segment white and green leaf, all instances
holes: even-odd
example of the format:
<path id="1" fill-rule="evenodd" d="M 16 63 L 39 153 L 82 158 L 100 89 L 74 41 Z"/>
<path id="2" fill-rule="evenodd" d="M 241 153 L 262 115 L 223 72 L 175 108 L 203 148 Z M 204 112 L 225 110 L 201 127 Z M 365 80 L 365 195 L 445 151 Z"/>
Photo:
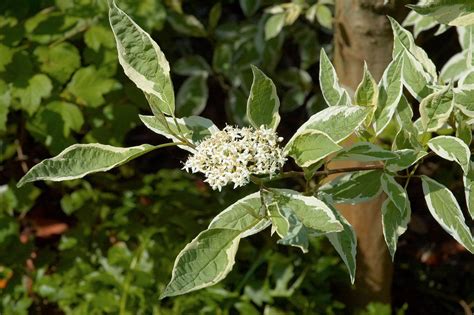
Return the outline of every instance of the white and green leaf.
<path id="1" fill-rule="evenodd" d="M 425 71 L 420 63 L 416 60 L 414 56 L 409 53 L 404 52 L 404 59 L 402 71 L 402 80 L 403 84 L 413 97 L 415 97 L 418 101 L 422 101 L 426 97 L 434 91 L 429 87 L 433 83 L 431 77 Z"/>
<path id="2" fill-rule="evenodd" d="M 466 203 L 468 211 L 472 219 L 474 219 L 474 163 L 470 161 L 470 165 L 469 172 L 463 176 L 464 187 Z"/>
<path id="3" fill-rule="evenodd" d="M 370 108 L 371 110 L 367 116 L 365 122 L 365 126 L 369 126 L 372 120 L 374 114 L 377 108 L 379 89 L 377 83 L 369 71 L 366 63 L 364 63 L 363 77 L 359 85 L 356 90 L 355 95 L 355 101 L 356 105 Z"/>
<path id="4" fill-rule="evenodd" d="M 278 244 L 291 246 L 300 248 L 304 253 L 308 253 L 308 244 L 309 246 L 307 229 L 306 228 L 291 211 L 289 208 L 280 209 L 279 204 L 275 202 L 267 206 L 267 210 L 272 222 L 272 231 L 276 231 L 281 239 L 277 241 Z"/>
<path id="5" fill-rule="evenodd" d="M 471 155 L 469 147 L 460 139 L 455 137 L 449 136 L 437 136 L 437 137 L 430 139 L 428 143 L 429 148 L 435 152 L 439 156 L 447 160 L 456 162 L 460 165 L 463 170 L 464 174 L 468 173 L 470 165 L 470 157 Z"/>
<path id="6" fill-rule="evenodd" d="M 318 194 L 324 193 L 332 198 L 333 202 L 338 203 L 343 203 L 354 204 L 371 200 L 378 196 L 382 192 L 381 181 L 381 176 L 383 172 L 380 170 L 372 170 L 370 171 L 363 171 L 348 173 L 337 177 L 319 188 Z"/>
<path id="7" fill-rule="evenodd" d="M 472 129 L 470 124 L 469 123 L 469 117 L 465 116 L 463 113 L 458 110 L 456 111 L 455 112 L 455 130 L 456 128 L 455 136 L 463 141 L 466 145 L 470 146 L 471 142 L 472 142 Z"/>
<path id="8" fill-rule="evenodd" d="M 433 83 L 437 81 L 437 73 L 436 68 L 434 64 L 429 58 L 426 52 L 420 47 L 416 45 L 412 34 L 407 30 L 402 27 L 394 18 L 388 17 L 390 21 L 392 28 L 394 36 L 394 44 L 392 56 L 394 58 L 402 51 L 406 54 L 404 56 L 413 57 L 413 63 L 417 64 L 418 69 L 427 77 L 429 81 Z"/>
<path id="9" fill-rule="evenodd" d="M 454 99 L 452 90 L 450 86 L 446 86 L 441 90 L 433 93 L 428 96 L 421 101 L 420 106 L 420 113 L 421 121 L 423 128 L 424 132 L 433 132 L 439 130 L 448 120 L 454 107 Z"/>
<path id="10" fill-rule="evenodd" d="M 384 173 L 381 177 L 381 182 L 382 188 L 385 193 L 388 197 L 399 210 L 400 213 L 403 214 L 408 206 L 408 198 L 406 190 L 397 182 L 393 176 Z"/>
<path id="11" fill-rule="evenodd" d="M 462 113 L 471 118 L 474 118 L 474 88 L 469 87 L 467 88 L 458 89 L 454 89 L 454 104 L 458 109 L 462 111 Z"/>
<path id="12" fill-rule="evenodd" d="M 283 214 L 287 211 L 295 215 L 298 220 L 307 228 L 319 234 L 342 231 L 343 227 L 332 211 L 324 202 L 313 196 L 305 196 L 296 191 L 285 189 L 271 189 L 272 197 L 272 202 L 277 203 Z"/>
<path id="13" fill-rule="evenodd" d="M 347 160 L 364 162 L 381 161 L 396 159 L 398 159 L 397 153 L 384 149 L 374 144 L 367 142 L 358 142 L 349 147 L 345 148 L 334 157 L 333 156 L 332 160 Z"/>
<path id="14" fill-rule="evenodd" d="M 379 89 L 378 102 L 377 108 L 374 117 L 374 130 L 378 136 L 387 126 L 395 113 L 403 93 L 402 73 L 403 63 L 403 53 L 399 53 L 386 68 L 378 86 Z"/>
<path id="15" fill-rule="evenodd" d="M 160 297 L 162 299 L 164 298 L 183 294 L 211 286 L 224 279 L 231 270 L 235 262 L 235 257 L 240 240 L 241 231 L 233 229 L 216 228 L 206 230 L 202 232 L 183 249 L 176 258 L 172 273 L 172 277 L 169 283 Z"/>
<path id="16" fill-rule="evenodd" d="M 320 57 L 319 79 L 321 91 L 326 102 L 328 106 L 345 105 L 350 105 L 350 98 L 345 90 L 340 86 L 336 72 L 324 49 L 321 48 Z"/>
<path id="17" fill-rule="evenodd" d="M 467 53 L 464 51 L 458 53 L 454 55 L 445 63 L 440 72 L 440 79 L 444 82 L 454 81 L 458 81 L 468 70 L 466 66 L 467 62 Z"/>
<path id="18" fill-rule="evenodd" d="M 437 20 L 438 22 L 454 26 L 466 26 L 474 24 L 474 3 L 470 0 L 431 0 L 425 3 L 416 5 L 406 5 L 421 15 L 427 15 Z"/>
<path id="19" fill-rule="evenodd" d="M 393 261 L 397 247 L 398 239 L 406 230 L 411 217 L 411 209 L 409 204 L 402 213 L 396 205 L 391 199 L 386 199 L 382 205 L 381 212 L 382 210 L 382 224 L 384 237 Z"/>
<path id="20" fill-rule="evenodd" d="M 355 232 L 353 228 L 345 218 L 329 203 L 330 197 L 323 197 L 323 199 L 343 226 L 345 229 L 339 232 L 330 233 L 326 234 L 330 242 L 338 253 L 346 266 L 349 272 L 352 285 L 355 281 L 356 269 L 357 240 Z"/>
<path id="21" fill-rule="evenodd" d="M 125 13 L 115 5 L 115 1 L 111 1 L 109 9 L 109 19 L 116 41 L 119 61 L 123 68 L 125 73 L 135 84 L 140 89 L 145 93 L 152 109 L 155 112 L 162 112 L 168 115 L 174 115 L 175 104 L 173 87 L 169 72 L 170 70 L 168 62 L 157 43 L 139 26 Z"/>
<path id="22" fill-rule="evenodd" d="M 460 207 L 457 201 L 451 191 L 441 184 L 426 176 L 422 176 L 422 183 L 425 199 L 429 210 L 433 217 L 441 226 L 448 233 L 468 250 L 472 253 L 474 253 L 474 239 L 469 228 L 466 224 Z"/>
<path id="23" fill-rule="evenodd" d="M 262 127 L 276 129 L 280 121 L 279 109 L 280 103 L 278 96 L 276 92 L 276 88 L 272 80 L 266 76 L 263 72 L 256 67 L 252 65 L 253 81 L 247 103 L 247 116 L 251 124 L 256 128 Z"/>
<path id="24" fill-rule="evenodd" d="M 59 181 L 71 180 L 83 177 L 91 173 L 106 171 L 123 164 L 152 150 L 158 147 L 146 144 L 133 147 L 123 148 L 100 144 L 75 144 L 65 149 L 58 155 L 52 158 L 44 160 L 31 168 L 20 180 L 17 186 L 19 187 L 27 183 L 40 180 Z"/>
<path id="25" fill-rule="evenodd" d="M 272 15 L 265 23 L 265 29 L 264 27 L 265 36 L 265 40 L 268 40 L 273 38 L 279 35 L 279 34 L 285 25 L 285 18 L 286 14 L 283 12 L 279 13 L 277 13 Z"/>
<path id="26" fill-rule="evenodd" d="M 329 136 L 335 143 L 338 143 L 350 136 L 364 121 L 371 109 L 359 106 L 331 106 L 311 116 L 296 132 L 289 142 L 288 147 L 290 147 L 292 141 L 302 133 L 308 130 L 315 130 L 323 132 Z"/>
<path id="27" fill-rule="evenodd" d="M 210 223 L 208 229 L 222 228 L 243 231 L 241 238 L 246 237 L 257 233 L 264 229 L 270 225 L 270 221 L 264 217 L 265 212 L 262 208 L 260 193 L 257 192 L 249 195 L 239 200 L 218 214 Z"/>
<path id="28" fill-rule="evenodd" d="M 323 132 L 316 130 L 305 130 L 297 135 L 285 148 L 286 154 L 294 158 L 296 163 L 301 167 L 308 167 L 318 162 L 333 153 L 342 149 L 342 147 L 334 142 L 328 135 Z"/>
<path id="29" fill-rule="evenodd" d="M 398 156 L 398 158 L 389 160 L 385 162 L 385 169 L 391 172 L 397 172 L 408 168 L 413 165 L 428 154 L 427 152 L 418 150 L 410 149 L 403 149 L 401 150 L 394 151 Z"/>
<path id="30" fill-rule="evenodd" d="M 158 116 L 153 116 L 139 115 L 139 117 L 146 127 L 158 134 L 170 139 L 174 142 L 181 142 L 176 136 L 181 136 L 194 144 L 196 144 L 214 133 L 218 131 L 218 129 L 211 120 L 198 116 L 193 116 L 176 119 L 176 120 L 170 117 Z M 179 145 L 180 148 L 193 152 L 193 148 L 183 145 Z M 175 123 L 178 123 L 179 129 Z"/>
<path id="31" fill-rule="evenodd" d="M 193 75 L 187 78 L 180 87 L 177 94 L 176 99 L 176 112 L 179 117 L 187 116 L 198 115 L 205 109 L 207 103 L 208 97 L 207 74 L 200 74 L 196 75 Z"/>
<path id="32" fill-rule="evenodd" d="M 403 127 L 399 129 L 392 144 L 392 151 L 398 150 L 409 149 L 418 150 L 422 150 L 422 145 L 418 138 L 418 132 L 413 123 L 409 128 Z"/>

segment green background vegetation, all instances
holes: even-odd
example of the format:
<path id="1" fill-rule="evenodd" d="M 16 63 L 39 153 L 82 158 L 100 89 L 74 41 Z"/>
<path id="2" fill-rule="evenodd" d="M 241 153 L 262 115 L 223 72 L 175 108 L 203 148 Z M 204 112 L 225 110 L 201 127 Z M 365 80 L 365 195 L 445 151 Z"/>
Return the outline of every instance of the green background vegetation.
<path id="1" fill-rule="evenodd" d="M 209 289 L 162 301 L 157 300 L 169 279 L 174 259 L 181 248 L 203 229 L 218 212 L 251 191 L 252 187 L 215 193 L 198 177 L 180 171 L 185 154 L 173 148 L 151 153 L 113 171 L 68 182 L 28 184 L 17 190 L 15 183 L 33 165 L 75 143 L 97 142 L 120 146 L 160 143 L 164 140 L 139 124 L 138 114 L 150 113 L 142 93 L 125 77 L 118 63 L 115 43 L 108 22 L 106 1 L 60 0 L 53 1 L 3 0 L 0 6 L 0 314 L 345 314 L 344 293 L 350 286 L 346 270 L 326 240 L 312 239 L 310 254 L 303 255 L 296 249 L 277 246 L 267 232 L 242 241 L 234 270 L 224 282 Z M 266 12 L 276 1 L 189 1 L 183 4 L 178 1 L 121 0 L 120 7 L 156 39 L 170 62 L 177 96 L 177 112 L 179 116 L 198 114 L 211 118 L 220 127 L 229 124 L 245 124 L 245 104 L 252 80 L 251 64 L 256 65 L 275 80 L 286 123 L 278 131 L 284 136 L 290 134 L 310 115 L 323 107 L 317 81 L 319 51 L 323 47 L 331 51 L 331 5 L 321 4 L 314 13 L 303 12 L 294 22 Z M 457 296 L 474 292 L 473 284 L 461 281 L 474 272 L 459 266 L 463 254 L 454 253 L 429 264 L 420 262 L 421 248 L 432 246 L 430 242 L 416 240 L 425 234 L 406 235 L 398 257 L 394 288 L 394 306 L 399 309 L 412 298 L 404 296 L 405 287 L 415 287 L 411 292 L 421 299 L 438 299 L 431 305 L 408 303 L 413 309 L 431 307 L 435 310 L 458 311 Z M 366 314 L 389 314 L 390 307 L 371 304 Z M 433 264 L 442 266 L 435 271 L 430 269 Z M 448 178 L 455 186 L 457 178 Z"/>

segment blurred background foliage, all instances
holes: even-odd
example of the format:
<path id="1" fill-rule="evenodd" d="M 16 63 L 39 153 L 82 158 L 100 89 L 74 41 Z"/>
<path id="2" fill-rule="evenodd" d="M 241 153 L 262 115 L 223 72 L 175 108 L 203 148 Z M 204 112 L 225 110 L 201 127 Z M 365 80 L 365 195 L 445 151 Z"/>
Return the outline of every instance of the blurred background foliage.
<path id="1" fill-rule="evenodd" d="M 114 40 L 109 26 L 106 0 L 2 0 L 0 4 L 0 314 L 345 314 L 344 293 L 350 286 L 345 269 L 326 239 L 313 239 L 310 254 L 304 255 L 291 248 L 277 246 L 268 234 L 243 240 L 232 273 L 222 284 L 180 297 L 159 301 L 158 297 L 170 277 L 173 261 L 180 249 L 204 228 L 217 213 L 249 191 L 252 187 L 215 193 L 199 178 L 180 171 L 184 154 L 174 147 L 151 153 L 113 171 L 63 183 L 42 182 L 17 189 L 15 183 L 31 166 L 75 143 L 97 142 L 120 146 L 160 143 L 164 140 L 139 124 L 138 113 L 149 113 L 147 102 L 137 88 L 127 79 L 118 63 Z M 120 0 L 119 5 L 158 42 L 170 62 L 177 98 L 178 115 L 204 115 L 223 127 L 226 123 L 243 125 L 247 97 L 252 79 L 250 64 L 257 65 L 276 82 L 285 118 L 279 132 L 286 137 L 311 115 L 324 107 L 317 80 L 319 51 L 322 47 L 331 52 L 333 4 L 331 0 L 292 1 L 254 0 L 189 1 L 171 0 Z M 401 241 L 399 276 L 394 285 L 400 291 L 418 281 L 415 295 L 425 289 L 449 296 L 434 304 L 442 310 L 457 310 L 455 297 L 458 292 L 474 292 L 472 284 L 446 283 L 446 273 L 452 274 L 459 261 L 450 259 L 440 275 L 430 269 L 432 265 L 423 262 L 416 247 L 406 254 Z M 391 314 L 391 306 L 372 304 L 364 314 Z M 395 305 L 401 315 L 406 308 L 403 293 L 394 293 Z M 417 234 L 407 234 L 406 239 L 417 238 Z"/>

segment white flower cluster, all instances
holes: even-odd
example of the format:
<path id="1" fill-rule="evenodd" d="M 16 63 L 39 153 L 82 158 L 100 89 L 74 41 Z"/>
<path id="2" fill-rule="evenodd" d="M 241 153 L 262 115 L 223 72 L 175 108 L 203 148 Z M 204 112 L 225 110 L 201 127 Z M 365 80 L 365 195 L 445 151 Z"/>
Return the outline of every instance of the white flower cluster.
<path id="1" fill-rule="evenodd" d="M 269 174 L 270 176 L 279 170 L 284 164 L 286 160 L 282 149 L 278 144 L 282 141 L 272 129 L 266 129 L 262 126 L 260 129 L 248 128 L 239 128 L 231 126 L 227 126 L 222 130 L 217 132 L 205 139 L 197 145 L 195 154 L 190 156 L 183 167 L 187 171 L 191 170 L 193 173 L 201 172 L 205 175 L 206 180 L 212 188 L 220 191 L 222 187 L 230 183 L 234 183 L 234 188 L 245 185 L 249 182 L 250 174 Z"/>

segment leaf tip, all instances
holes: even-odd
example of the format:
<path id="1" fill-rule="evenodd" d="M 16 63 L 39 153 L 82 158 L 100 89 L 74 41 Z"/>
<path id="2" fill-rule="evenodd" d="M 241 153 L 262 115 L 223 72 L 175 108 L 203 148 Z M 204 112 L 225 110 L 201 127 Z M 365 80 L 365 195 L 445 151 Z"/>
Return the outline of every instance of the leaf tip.
<path id="1" fill-rule="evenodd" d="M 29 182 L 29 181 L 26 176 L 28 175 L 28 173 L 26 174 L 20 179 L 16 185 L 17 188 L 20 188 L 28 182 Z"/>

